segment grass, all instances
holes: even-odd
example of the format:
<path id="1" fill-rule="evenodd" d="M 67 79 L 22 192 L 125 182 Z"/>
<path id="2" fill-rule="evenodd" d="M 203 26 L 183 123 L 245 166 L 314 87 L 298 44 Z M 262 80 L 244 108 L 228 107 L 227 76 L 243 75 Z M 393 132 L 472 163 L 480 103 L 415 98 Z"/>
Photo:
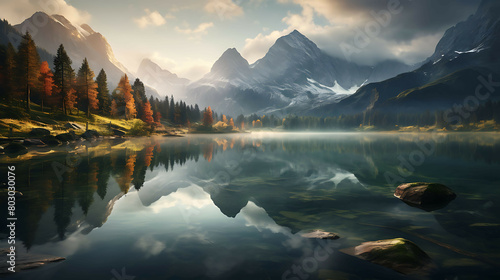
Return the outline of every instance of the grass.
<path id="1" fill-rule="evenodd" d="M 95 130 L 106 137 L 113 134 L 112 129 L 118 129 L 127 133 L 127 135 L 148 135 L 147 126 L 143 121 L 137 119 L 129 120 L 116 119 L 98 115 L 92 114 L 90 118 L 87 118 L 85 113 L 81 111 L 74 115 L 65 115 L 60 112 L 54 113 L 46 112 L 42 112 L 39 105 L 32 103 L 30 114 L 26 113 L 24 108 L 19 106 L 13 105 L 0 104 L 0 137 L 27 137 L 33 128 L 43 128 L 51 131 L 52 136 L 70 131 L 63 125 L 69 122 L 79 125 L 82 129 L 75 129 L 76 134 L 85 132 L 88 121 L 88 129 Z M 9 132 L 12 128 L 12 134 Z"/>

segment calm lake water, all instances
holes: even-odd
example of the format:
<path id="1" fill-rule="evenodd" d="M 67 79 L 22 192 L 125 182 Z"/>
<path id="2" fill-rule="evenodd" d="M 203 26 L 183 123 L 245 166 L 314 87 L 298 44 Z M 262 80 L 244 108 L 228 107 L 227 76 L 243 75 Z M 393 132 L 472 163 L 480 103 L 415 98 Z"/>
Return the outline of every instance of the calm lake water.
<path id="1" fill-rule="evenodd" d="M 324 134 L 255 133 L 251 134 L 194 136 L 180 138 L 156 138 L 104 141 L 59 148 L 55 153 L 43 150 L 17 158 L 0 157 L 2 173 L 10 163 L 16 166 L 18 188 L 24 195 L 17 200 L 17 251 L 66 257 L 65 261 L 10 275 L 9 279 L 252 279 L 407 279 L 403 275 L 347 255 L 338 251 L 368 241 L 401 237 L 413 241 L 431 257 L 439 269 L 431 278 L 438 279 L 500 279 L 500 137 L 496 134 L 368 134 L 352 133 Z M 399 182 L 442 182 L 455 191 L 459 197 L 443 209 L 430 212 L 411 207 L 392 196 Z M 340 240 L 322 242 L 303 239 L 299 233 L 313 228 L 339 233 Z M 318 259 L 314 252 L 319 248 L 327 248 L 328 258 Z M 0 248 L 6 248 L 7 229 L 2 226 Z M 7 212 L 2 209 L 0 217 L 5 222 Z M 293 273 L 296 267 L 302 267 L 302 274 Z"/>

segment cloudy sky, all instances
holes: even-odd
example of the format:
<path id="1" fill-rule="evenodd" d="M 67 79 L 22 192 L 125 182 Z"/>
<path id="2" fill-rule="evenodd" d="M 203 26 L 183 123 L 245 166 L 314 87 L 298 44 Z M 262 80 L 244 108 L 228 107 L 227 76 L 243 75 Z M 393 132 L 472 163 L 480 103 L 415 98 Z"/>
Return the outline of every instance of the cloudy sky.
<path id="1" fill-rule="evenodd" d="M 0 16 L 15 24 L 20 23 L 36 11 L 41 10 L 51 14 L 57 13 L 65 16 L 74 23 L 87 23 L 95 30 L 103 34 L 112 46 L 116 56 L 130 71 L 135 72 L 142 58 L 150 58 L 161 66 L 183 77 L 197 79 L 209 71 L 211 66 L 227 48 L 236 47 L 250 63 L 264 56 L 276 39 L 297 29 L 313 41 L 326 52 L 332 55 L 368 65 L 387 59 L 397 59 L 410 64 L 421 61 L 432 54 L 437 43 L 447 29 L 475 12 L 480 0 L 265 0 L 103 0 L 99 1 L 55 0 L 8 0 L 0 2 Z"/>

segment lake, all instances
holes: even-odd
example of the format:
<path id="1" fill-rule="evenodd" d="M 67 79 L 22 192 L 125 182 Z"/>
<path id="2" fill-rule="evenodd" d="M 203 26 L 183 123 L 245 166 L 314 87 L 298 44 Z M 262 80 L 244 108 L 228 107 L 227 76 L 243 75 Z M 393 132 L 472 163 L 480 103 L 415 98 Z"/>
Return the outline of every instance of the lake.
<path id="1" fill-rule="evenodd" d="M 500 273 L 497 268 L 500 263 L 500 135 L 493 133 L 406 134 L 376 133 L 262 133 L 224 135 L 198 135 L 179 138 L 160 137 L 83 142 L 54 150 L 40 149 L 17 158 L 1 157 L 1 171 L 6 173 L 8 164 L 16 166 L 17 189 L 24 194 L 17 199 L 16 247 L 19 253 L 43 254 L 65 257 L 64 261 L 10 275 L 8 279 L 277 279 L 407 279 L 404 275 L 345 254 L 339 251 L 369 241 L 401 237 L 412 241 L 430 256 L 438 268 L 431 279 L 500 279 Z M 444 208 L 430 212 L 409 206 L 393 196 L 394 190 L 401 182 L 442 182 L 459 195 Z M 340 240 L 318 241 L 301 238 L 301 231 L 320 229 L 339 234 Z M 0 248 L 6 248 L 8 230 L 2 226 Z M 328 255 L 320 258 L 314 254 L 317 248 L 324 248 Z M 5 222 L 7 212 L 2 210 L 0 217 Z"/>

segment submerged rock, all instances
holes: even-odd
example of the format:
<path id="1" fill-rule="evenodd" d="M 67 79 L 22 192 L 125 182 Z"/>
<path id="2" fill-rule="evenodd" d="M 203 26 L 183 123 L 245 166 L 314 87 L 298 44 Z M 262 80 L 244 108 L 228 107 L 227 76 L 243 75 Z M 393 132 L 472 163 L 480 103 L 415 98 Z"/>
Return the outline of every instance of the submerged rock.
<path id="1" fill-rule="evenodd" d="M 4 152 L 8 154 L 18 154 L 25 153 L 27 152 L 27 148 L 21 144 L 16 142 L 13 142 L 4 147 Z"/>
<path id="2" fill-rule="evenodd" d="M 26 139 L 23 141 L 23 145 L 27 147 L 32 146 L 42 146 L 47 145 L 44 142 L 39 139 Z"/>
<path id="3" fill-rule="evenodd" d="M 18 253 L 16 250 L 15 267 L 15 272 L 22 270 L 37 268 L 47 264 L 62 261 L 66 259 L 63 257 L 58 257 L 45 255 L 41 255 Z M 4 261 L 0 266 L 0 274 L 10 274 L 13 273 L 7 269 L 10 267 L 9 263 Z M 0 254 L 6 256 L 10 251 L 9 249 L 0 249 Z"/>
<path id="4" fill-rule="evenodd" d="M 301 236 L 305 238 L 316 239 L 330 239 L 335 240 L 340 238 L 336 233 L 321 231 L 323 230 L 316 229 L 318 230 L 314 230 L 306 232 L 301 234 Z"/>
<path id="5" fill-rule="evenodd" d="M 391 269 L 404 274 L 409 274 L 426 275 L 435 268 L 434 264 L 428 255 L 416 245 L 412 242 L 402 238 L 398 238 L 392 239 L 365 242 L 356 247 L 342 250 L 341 251 L 348 254 Z"/>
<path id="6" fill-rule="evenodd" d="M 409 183 L 398 186 L 393 195 L 411 206 L 417 207 L 425 210 L 430 211 L 440 209 L 446 206 L 450 202 L 456 198 L 456 194 L 452 190 L 445 186 L 441 184 L 433 183 Z"/>
<path id="7" fill-rule="evenodd" d="M 34 128 L 30 131 L 29 135 L 35 137 L 41 137 L 48 136 L 50 135 L 50 131 L 46 129 L 42 128 Z"/>

